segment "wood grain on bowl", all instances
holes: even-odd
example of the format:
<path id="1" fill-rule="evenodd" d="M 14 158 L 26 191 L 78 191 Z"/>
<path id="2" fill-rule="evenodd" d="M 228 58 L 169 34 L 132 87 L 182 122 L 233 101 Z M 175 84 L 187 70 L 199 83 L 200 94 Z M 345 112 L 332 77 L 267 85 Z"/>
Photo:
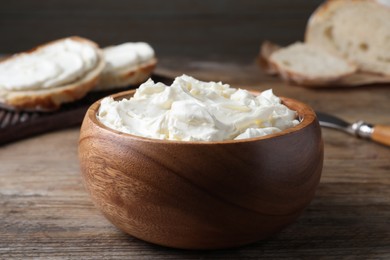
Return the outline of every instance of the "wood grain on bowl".
<path id="1" fill-rule="evenodd" d="M 208 249 L 234 247 L 250 243 L 270 236 L 295 220 L 312 200 L 321 175 L 323 159 L 323 146 L 319 124 L 312 109 L 304 104 L 290 98 L 283 98 L 283 102 L 289 107 L 297 111 L 302 121 L 298 126 L 273 135 L 245 140 L 214 142 L 184 142 L 155 140 L 122 133 L 105 127 L 96 118 L 99 102 L 92 105 L 87 112 L 81 130 L 79 142 L 79 156 L 84 184 L 95 204 L 114 225 L 131 235 L 146 241 L 166 246 L 190 249 Z M 133 90 L 115 95 L 116 99 L 133 95 Z"/>

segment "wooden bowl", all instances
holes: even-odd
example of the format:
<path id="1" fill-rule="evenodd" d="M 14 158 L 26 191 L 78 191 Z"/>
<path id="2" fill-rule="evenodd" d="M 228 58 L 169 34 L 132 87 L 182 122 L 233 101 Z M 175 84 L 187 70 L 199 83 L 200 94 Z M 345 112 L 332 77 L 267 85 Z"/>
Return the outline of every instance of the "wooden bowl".
<path id="1" fill-rule="evenodd" d="M 79 144 L 79 156 L 83 181 L 94 203 L 101 211 L 116 227 L 133 236 L 149 242 L 165 246 L 187 249 L 210 249 L 234 247 L 254 242 L 268 237 L 294 221 L 311 201 L 319 182 L 323 163 L 323 145 L 320 128 L 314 112 L 310 107 L 293 99 L 282 98 L 284 104 L 298 112 L 301 121 L 299 125 L 276 134 L 251 139 L 214 142 L 185 142 L 149 139 L 119 132 L 103 125 L 96 117 L 100 102 L 94 103 L 86 113 L 81 129 Z M 114 95 L 115 100 L 134 95 L 134 91 L 128 91 Z"/>

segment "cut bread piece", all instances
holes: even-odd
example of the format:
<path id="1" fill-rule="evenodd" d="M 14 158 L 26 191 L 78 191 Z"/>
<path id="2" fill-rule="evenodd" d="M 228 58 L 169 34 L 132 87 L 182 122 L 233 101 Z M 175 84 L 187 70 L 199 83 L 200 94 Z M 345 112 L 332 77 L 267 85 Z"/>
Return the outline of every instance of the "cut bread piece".
<path id="1" fill-rule="evenodd" d="M 294 82 L 301 85 L 326 85 L 332 82 L 338 81 L 341 78 L 354 73 L 357 69 L 356 66 L 342 58 L 332 54 L 326 51 L 320 47 L 299 42 L 275 51 L 269 56 L 269 61 L 273 68 L 277 70 L 280 75 L 286 80 Z"/>
<path id="2" fill-rule="evenodd" d="M 57 40 L 37 47 L 29 51 L 13 55 L 0 62 L 0 105 L 9 109 L 20 110 L 50 111 L 59 108 L 61 104 L 74 101 L 84 97 L 86 93 L 96 86 L 97 82 L 105 64 L 102 53 L 97 44 L 87 39 L 75 36 Z"/>
<path id="3" fill-rule="evenodd" d="M 136 85 L 144 82 L 150 77 L 157 63 L 154 51 L 149 44 L 142 42 L 133 43 L 129 42 L 118 45 L 107 47 L 103 49 L 104 58 L 106 62 L 106 65 L 102 73 L 102 75 L 98 85 L 94 90 L 104 90 L 122 88 L 131 85 Z"/>
<path id="4" fill-rule="evenodd" d="M 386 0 L 377 1 L 373 0 L 352 0 L 334 1 L 328 0 L 313 13 L 307 25 L 305 36 L 305 41 L 310 44 L 320 46 L 333 53 L 340 54 L 347 59 L 357 64 L 360 71 L 367 72 L 390 76 L 390 1 Z"/>
<path id="5" fill-rule="evenodd" d="M 273 53 L 282 48 L 282 47 L 276 44 L 269 41 L 264 41 L 260 47 L 260 51 L 257 60 L 258 65 L 261 67 L 264 72 L 270 75 L 275 75 L 279 74 L 278 70 L 277 69 L 274 65 L 270 63 L 270 57 Z"/>
<path id="6" fill-rule="evenodd" d="M 357 72 L 343 77 L 336 81 L 326 83 L 322 82 L 318 82 L 317 84 L 306 84 L 306 86 L 314 87 L 323 86 L 340 86 L 351 87 L 370 84 L 389 83 L 390 81 L 390 76 L 385 76 L 377 74 L 370 73 L 358 71 Z M 276 75 L 280 74 L 276 67 L 270 61 L 270 57 L 273 53 L 282 48 L 282 47 L 274 43 L 266 41 L 261 45 L 260 52 L 258 58 L 258 62 L 260 66 L 264 72 L 270 75 Z M 286 80 L 292 81 L 290 78 Z"/>

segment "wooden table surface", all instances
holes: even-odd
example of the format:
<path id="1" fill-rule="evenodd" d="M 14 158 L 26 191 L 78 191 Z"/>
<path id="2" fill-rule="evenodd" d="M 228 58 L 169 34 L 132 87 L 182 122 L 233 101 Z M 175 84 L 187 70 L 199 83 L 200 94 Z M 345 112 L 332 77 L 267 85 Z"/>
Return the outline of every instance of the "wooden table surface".
<path id="1" fill-rule="evenodd" d="M 277 259 L 283 258 L 364 259 L 390 259 L 390 148 L 367 141 L 355 138 L 333 130 L 323 129 L 323 136 L 325 144 L 325 159 L 322 177 L 315 199 L 296 222 L 267 240 L 239 248 L 213 251 L 189 251 L 166 248 L 143 242 L 121 232 L 108 222 L 93 205 L 82 185 L 77 154 L 79 129 L 77 127 L 42 135 L 0 147 L 0 259 L 28 258 L 61 259 L 65 258 L 76 259 L 256 259 L 266 258 Z M 317 110 L 333 113 L 351 121 L 363 119 L 372 123 L 390 124 L 390 85 L 343 88 L 309 89 L 289 85 L 261 73 L 253 61 L 237 62 L 227 60 L 191 61 L 183 59 L 161 58 L 157 72 L 176 77 L 184 73 L 206 80 L 221 80 L 235 87 L 263 89 L 272 88 L 277 95 L 295 98 L 308 104 Z"/>

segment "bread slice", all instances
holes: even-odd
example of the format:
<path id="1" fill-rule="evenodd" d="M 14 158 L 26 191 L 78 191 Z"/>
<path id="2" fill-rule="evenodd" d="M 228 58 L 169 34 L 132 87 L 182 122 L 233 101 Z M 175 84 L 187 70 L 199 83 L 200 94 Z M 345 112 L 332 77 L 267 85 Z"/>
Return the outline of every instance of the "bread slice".
<path id="1" fill-rule="evenodd" d="M 354 73 L 357 69 L 356 66 L 342 58 L 332 54 L 326 51 L 320 47 L 308 44 L 298 42 L 286 47 L 278 49 L 270 55 L 269 60 L 272 68 L 277 71 L 285 80 L 294 82 L 301 85 L 326 85 L 332 82 L 338 81 L 341 78 Z"/>
<path id="2" fill-rule="evenodd" d="M 272 64 L 271 63 L 269 59 L 272 54 L 282 48 L 282 47 L 272 42 L 268 41 L 264 41 L 261 45 L 259 54 L 256 60 L 258 64 L 265 73 L 269 75 L 278 75 L 279 73 L 278 69 Z"/>
<path id="3" fill-rule="evenodd" d="M 317 84 L 312 84 L 315 82 L 307 82 L 306 86 L 314 87 L 325 86 L 338 86 L 351 87 L 371 84 L 390 83 L 390 76 L 384 76 L 377 74 L 370 73 L 358 71 L 355 73 L 341 77 L 337 81 L 327 82 L 317 82 Z M 270 75 L 279 75 L 280 73 L 273 63 L 272 65 L 270 61 L 270 56 L 276 51 L 281 49 L 282 47 L 274 43 L 265 40 L 261 46 L 258 58 L 258 62 L 260 66 L 264 72 Z M 289 81 L 293 81 L 293 79 L 285 78 Z M 286 74 L 285 77 L 289 77 Z"/>
<path id="4" fill-rule="evenodd" d="M 103 90 L 122 88 L 131 85 L 136 85 L 144 82 L 150 77 L 157 63 L 154 51 L 149 44 L 142 42 L 133 43 L 129 42 L 118 45 L 107 47 L 103 49 L 103 52 L 106 63 L 105 67 L 98 85 L 94 90 L 98 91 Z"/>
<path id="5" fill-rule="evenodd" d="M 320 46 L 333 53 L 340 54 L 347 59 L 355 63 L 361 71 L 390 76 L 390 1 L 383 0 L 379 1 L 371 0 L 350 0 L 336 1 L 328 0 L 315 11 L 310 18 L 306 29 L 305 38 L 306 42 L 313 45 Z"/>
<path id="6" fill-rule="evenodd" d="M 41 45 L 29 51 L 13 55 L 5 59 L 0 62 L 0 105 L 9 109 L 17 110 L 50 111 L 57 109 L 64 103 L 75 101 L 81 98 L 96 85 L 105 64 L 102 53 L 97 44 L 87 39 L 75 36 L 61 39 Z"/>

